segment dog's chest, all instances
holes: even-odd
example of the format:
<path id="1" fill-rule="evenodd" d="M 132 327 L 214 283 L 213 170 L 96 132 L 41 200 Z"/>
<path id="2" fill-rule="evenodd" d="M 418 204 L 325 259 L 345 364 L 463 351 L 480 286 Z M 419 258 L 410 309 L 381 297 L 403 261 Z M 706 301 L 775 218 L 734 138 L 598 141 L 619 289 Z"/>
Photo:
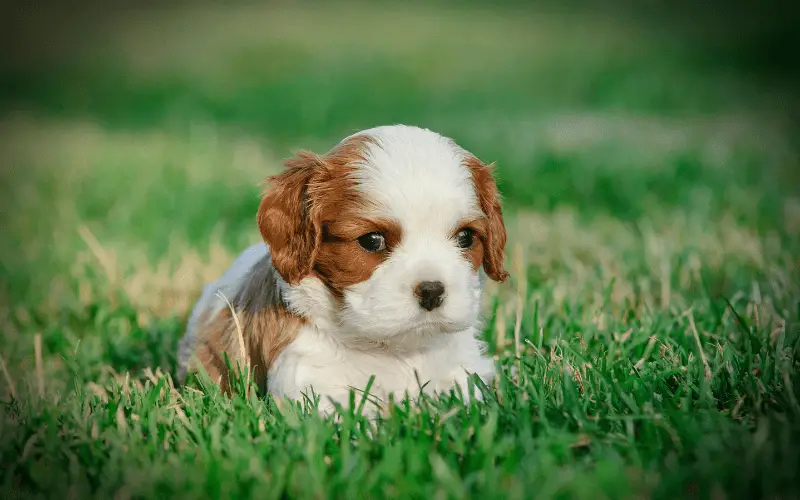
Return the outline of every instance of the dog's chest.
<path id="1" fill-rule="evenodd" d="M 297 397 L 312 386 L 317 395 L 337 398 L 346 397 L 351 387 L 357 393 L 365 388 L 374 375 L 369 394 L 386 399 L 390 393 L 397 398 L 404 396 L 407 391 L 411 397 L 419 393 L 422 385 L 436 376 L 437 368 L 444 370 L 443 366 L 435 367 L 428 354 L 394 355 L 377 351 L 373 352 L 350 349 L 322 339 L 312 331 L 303 329 L 293 343 L 282 352 L 271 368 L 268 382 L 270 391 L 279 396 Z"/>

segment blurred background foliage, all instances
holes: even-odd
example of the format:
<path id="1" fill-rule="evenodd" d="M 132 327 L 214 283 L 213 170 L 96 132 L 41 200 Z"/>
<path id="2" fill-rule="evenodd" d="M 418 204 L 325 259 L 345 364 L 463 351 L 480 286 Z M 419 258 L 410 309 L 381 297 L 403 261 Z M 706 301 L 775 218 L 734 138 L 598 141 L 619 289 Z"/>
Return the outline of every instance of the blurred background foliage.
<path id="1" fill-rule="evenodd" d="M 240 235 L 251 228 L 260 178 L 298 148 L 325 150 L 341 137 L 370 126 L 401 122 L 428 127 L 454 138 L 487 162 L 497 162 L 500 186 L 509 207 L 546 211 L 572 206 L 583 218 L 603 214 L 630 221 L 682 207 L 713 217 L 725 213 L 760 230 L 786 226 L 787 207 L 783 200 L 798 186 L 798 118 L 795 6 L 779 4 L 666 2 L 403 2 L 70 2 L 52 4 L 17 2 L 4 3 L 0 81 L 0 112 L 4 118 L 2 216 L 14 234 L 4 240 L 7 258 L 3 273 L 28 281 L 14 250 L 31 240 L 31 231 L 50 235 L 57 219 L 27 212 L 26 186 L 38 195 L 81 200 L 70 208 L 83 223 L 99 222 L 100 238 L 145 243 L 158 256 L 173 237 L 195 243 L 206 240 L 214 228 L 229 245 L 242 244 Z M 201 181 L 179 154 L 170 160 L 131 158 L 147 149 L 128 143 L 129 155 L 110 153 L 101 160 L 89 153 L 83 163 L 104 162 L 99 168 L 78 169 L 56 145 L 61 141 L 75 150 L 93 127 L 107 133 L 155 133 L 169 136 L 196 155 L 211 154 L 217 144 L 244 137 L 268 156 L 267 169 L 243 175 L 221 161 Z M 64 178 L 52 172 L 82 171 Z"/>

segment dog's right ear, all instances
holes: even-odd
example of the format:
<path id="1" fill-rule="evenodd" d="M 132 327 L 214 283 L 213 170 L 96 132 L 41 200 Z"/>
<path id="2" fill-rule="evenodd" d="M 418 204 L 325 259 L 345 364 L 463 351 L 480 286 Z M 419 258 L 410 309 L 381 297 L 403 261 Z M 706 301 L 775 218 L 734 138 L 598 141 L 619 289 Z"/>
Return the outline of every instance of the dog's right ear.
<path id="1" fill-rule="evenodd" d="M 299 152 L 297 156 L 285 162 L 286 171 L 267 179 L 268 186 L 261 201 L 258 212 L 258 224 L 263 239 L 269 246 L 273 265 L 287 283 L 296 284 L 312 271 L 321 238 L 321 226 L 314 206 L 308 195 L 309 186 L 324 167 L 323 161 L 318 155 L 307 152 Z"/>

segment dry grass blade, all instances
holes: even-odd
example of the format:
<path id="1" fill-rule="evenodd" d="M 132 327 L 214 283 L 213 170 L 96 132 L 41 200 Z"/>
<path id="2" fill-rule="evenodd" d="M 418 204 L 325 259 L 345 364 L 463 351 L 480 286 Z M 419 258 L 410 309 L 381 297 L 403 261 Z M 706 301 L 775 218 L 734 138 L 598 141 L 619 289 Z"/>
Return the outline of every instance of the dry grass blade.
<path id="1" fill-rule="evenodd" d="M 114 283 L 116 278 L 115 265 L 108 253 L 103 247 L 91 231 L 85 225 L 81 225 L 78 229 L 79 234 L 97 260 L 103 269 L 110 283 Z"/>
<path id="2" fill-rule="evenodd" d="M 249 387 L 250 368 L 251 369 L 249 357 L 245 348 L 242 326 L 238 315 L 232 304 L 224 294 L 220 291 L 217 291 L 217 296 L 224 300 L 229 308 L 233 317 L 237 332 L 237 338 L 240 354 L 241 352 L 241 358 L 244 362 L 244 367 L 247 371 L 246 380 L 248 383 L 247 387 Z"/>
<path id="3" fill-rule="evenodd" d="M 225 301 L 231 312 L 236 326 L 237 332 L 237 339 L 241 354 L 243 359 L 247 359 L 247 355 L 244 344 L 242 327 L 237 313 L 236 313 L 235 309 L 231 303 L 224 294 L 219 290 L 216 295 Z"/>
<path id="4" fill-rule="evenodd" d="M 707 381 L 711 380 L 712 374 L 707 358 L 703 349 L 697 329 L 695 323 L 693 310 L 687 315 L 689 316 L 690 328 L 696 342 L 704 368 L 704 376 Z"/>
<path id="5" fill-rule="evenodd" d="M 657 340 L 656 336 L 651 336 L 646 346 L 643 354 L 641 358 L 635 363 L 634 368 L 637 370 L 641 369 L 641 368 L 647 359 L 650 355 Z"/>
<path id="6" fill-rule="evenodd" d="M 45 392 L 42 353 L 42 341 L 41 334 L 37 333 L 34 337 L 34 343 L 35 359 L 38 394 L 40 398 L 44 398 Z"/>
<path id="7" fill-rule="evenodd" d="M 515 354 L 518 359 L 521 354 L 521 343 L 520 339 L 522 318 L 524 309 L 524 304 L 527 288 L 527 279 L 525 279 L 525 267 L 522 246 L 518 244 L 514 248 L 514 271 L 516 275 L 517 286 L 516 295 L 516 306 L 517 304 L 514 332 Z"/>
<path id="8" fill-rule="evenodd" d="M 3 374 L 9 389 L 9 391 L 13 399 L 17 401 L 18 397 L 16 390 L 15 385 L 7 368 L 6 362 L 2 355 L 0 355 L 0 367 L 2 368 Z"/>

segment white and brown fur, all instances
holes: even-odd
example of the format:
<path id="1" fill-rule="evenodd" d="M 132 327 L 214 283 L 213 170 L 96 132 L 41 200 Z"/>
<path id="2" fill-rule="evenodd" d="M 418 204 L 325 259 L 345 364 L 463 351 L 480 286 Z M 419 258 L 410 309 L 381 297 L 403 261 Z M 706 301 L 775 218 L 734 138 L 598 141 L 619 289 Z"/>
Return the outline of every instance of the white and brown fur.
<path id="1" fill-rule="evenodd" d="M 363 389 L 372 376 L 376 377 L 370 393 L 383 401 L 393 394 L 396 400 L 419 392 L 421 383 L 430 394 L 460 387 L 466 391 L 467 376 L 474 373 L 488 382 L 494 375 L 494 363 L 484 355 L 482 344 L 476 337 L 480 330 L 479 313 L 483 276 L 505 282 L 504 255 L 506 236 L 499 196 L 490 168 L 446 137 L 418 127 L 395 125 L 366 130 L 345 139 L 325 155 L 303 152 L 286 162 L 286 170 L 270 179 L 258 211 L 258 224 L 265 243 L 252 246 L 240 255 L 219 280 L 206 286 L 189 319 L 186 334 L 180 343 L 179 380 L 200 365 L 227 390 L 228 375 L 222 354 L 226 352 L 234 366 L 249 361 L 259 387 L 276 395 L 299 400 L 312 393 L 322 397 L 319 409 L 329 412 L 332 400 L 347 405 L 350 391 Z M 422 306 L 420 283 L 441 284 L 435 305 Z M 359 236 L 378 232 L 386 248 L 371 252 L 359 243 Z M 235 319 L 227 303 L 237 312 Z"/>

